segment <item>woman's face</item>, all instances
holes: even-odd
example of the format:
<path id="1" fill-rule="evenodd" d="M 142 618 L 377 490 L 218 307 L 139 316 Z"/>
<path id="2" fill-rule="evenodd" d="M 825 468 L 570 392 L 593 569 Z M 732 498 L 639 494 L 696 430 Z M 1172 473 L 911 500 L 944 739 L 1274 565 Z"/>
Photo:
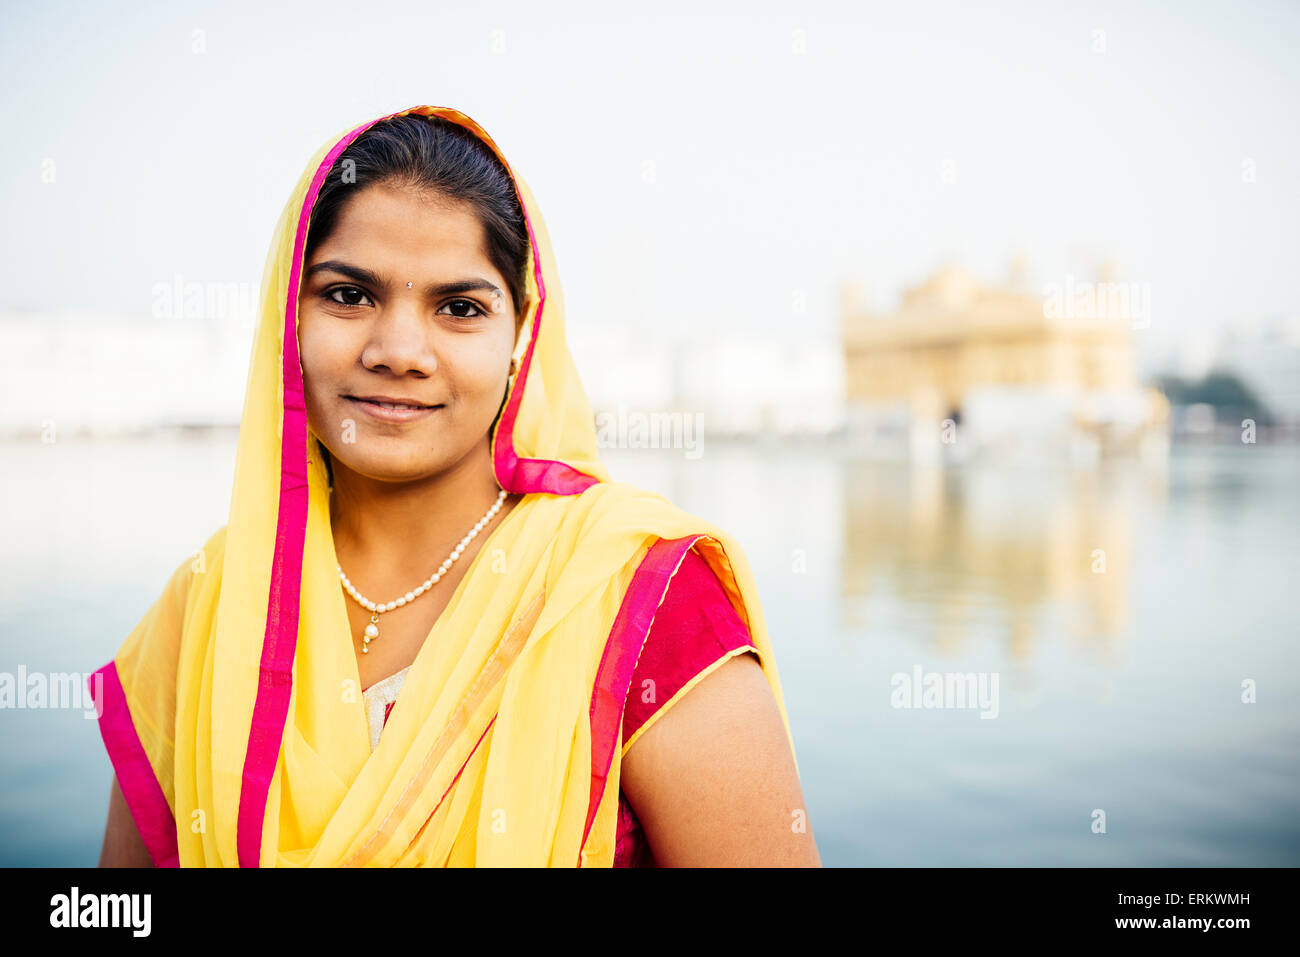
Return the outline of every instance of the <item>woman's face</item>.
<path id="1" fill-rule="evenodd" d="M 451 469 L 488 440 L 488 432 L 504 396 L 516 334 L 516 317 L 505 280 L 488 259 L 484 229 L 469 204 L 384 185 L 365 186 L 347 202 L 331 235 L 320 244 L 304 267 L 299 299 L 299 341 L 309 425 L 332 455 L 336 482 L 341 469 L 388 482 L 416 481 Z M 425 407 L 414 410 L 388 410 L 368 400 L 386 398 Z"/>

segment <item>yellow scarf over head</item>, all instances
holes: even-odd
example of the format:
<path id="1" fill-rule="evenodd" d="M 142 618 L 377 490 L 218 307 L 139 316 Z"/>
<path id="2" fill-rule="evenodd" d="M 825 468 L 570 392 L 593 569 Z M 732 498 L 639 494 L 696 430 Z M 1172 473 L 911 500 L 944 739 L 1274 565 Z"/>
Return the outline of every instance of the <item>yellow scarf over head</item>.
<path id="1" fill-rule="evenodd" d="M 748 629 L 790 737 L 790 728 L 751 569 L 736 542 L 723 530 L 678 509 L 661 496 L 611 479 L 599 458 L 593 415 L 566 343 L 560 286 L 546 227 L 531 192 L 480 125 L 455 109 L 421 106 L 398 112 L 442 117 L 471 131 L 494 151 L 513 178 L 528 228 L 530 269 L 515 355 L 520 364 L 491 437 L 493 469 L 502 489 L 525 496 L 490 533 L 423 643 L 373 753 L 331 528 L 327 471 L 307 419 L 297 337 L 297 308 L 307 229 L 317 193 L 339 154 L 382 116 L 336 136 L 315 153 L 282 211 L 266 264 L 238 446 L 229 522 L 177 568 L 158 600 L 90 684 L 102 682 L 100 727 L 118 780 L 146 848 L 158 866 L 611 866 L 614 854 L 624 703 L 640 649 L 674 572 L 692 546 L 707 561 Z"/>

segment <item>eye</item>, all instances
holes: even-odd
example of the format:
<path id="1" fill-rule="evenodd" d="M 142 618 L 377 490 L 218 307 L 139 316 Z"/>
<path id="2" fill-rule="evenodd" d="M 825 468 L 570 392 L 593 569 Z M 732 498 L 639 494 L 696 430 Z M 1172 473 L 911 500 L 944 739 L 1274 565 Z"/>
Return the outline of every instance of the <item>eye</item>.
<path id="1" fill-rule="evenodd" d="M 330 302 L 340 305 L 350 307 L 356 307 L 361 305 L 361 303 L 346 301 L 341 300 L 335 297 L 335 293 L 342 293 L 346 295 L 358 295 L 366 299 L 370 298 L 365 292 L 356 286 L 346 285 L 332 287 L 321 294 Z"/>
<path id="2" fill-rule="evenodd" d="M 454 318 L 465 319 L 472 319 L 487 316 L 477 304 L 470 300 L 464 299 L 456 299 L 448 302 L 447 307 L 456 307 L 460 308 L 467 307 L 475 311 L 469 315 L 452 314 Z"/>

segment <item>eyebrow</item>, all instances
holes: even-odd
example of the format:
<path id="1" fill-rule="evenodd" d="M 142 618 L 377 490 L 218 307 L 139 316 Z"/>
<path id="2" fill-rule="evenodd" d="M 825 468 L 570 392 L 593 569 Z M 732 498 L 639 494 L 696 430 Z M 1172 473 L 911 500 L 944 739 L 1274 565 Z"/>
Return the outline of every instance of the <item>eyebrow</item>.
<path id="1" fill-rule="evenodd" d="M 331 271 L 376 288 L 386 288 L 389 284 L 382 276 L 370 270 L 340 261 L 332 260 L 318 263 L 309 267 L 304 276 L 309 279 L 322 271 Z M 480 291 L 492 292 L 504 296 L 504 292 L 498 286 L 484 278 L 469 278 L 442 283 L 429 284 L 425 290 L 426 294 L 434 296 Z"/>

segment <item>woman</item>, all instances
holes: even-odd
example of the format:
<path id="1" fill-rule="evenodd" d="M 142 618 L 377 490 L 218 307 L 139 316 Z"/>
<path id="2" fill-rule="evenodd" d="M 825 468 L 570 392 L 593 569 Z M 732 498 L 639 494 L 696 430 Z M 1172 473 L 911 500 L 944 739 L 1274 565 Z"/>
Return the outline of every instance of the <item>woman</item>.
<path id="1" fill-rule="evenodd" d="M 368 122 L 325 144 L 312 160 L 285 207 L 268 259 L 239 439 L 230 519 L 192 559 L 188 556 L 102 675 L 101 730 L 116 772 L 101 866 L 571 866 L 819 864 L 797 776 L 792 737 L 751 570 L 731 536 L 649 492 L 611 480 L 598 456 L 592 414 L 564 340 L 562 301 L 549 239 L 535 201 L 485 131 L 458 110 L 420 106 Z"/>

